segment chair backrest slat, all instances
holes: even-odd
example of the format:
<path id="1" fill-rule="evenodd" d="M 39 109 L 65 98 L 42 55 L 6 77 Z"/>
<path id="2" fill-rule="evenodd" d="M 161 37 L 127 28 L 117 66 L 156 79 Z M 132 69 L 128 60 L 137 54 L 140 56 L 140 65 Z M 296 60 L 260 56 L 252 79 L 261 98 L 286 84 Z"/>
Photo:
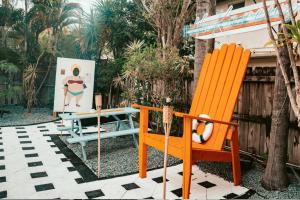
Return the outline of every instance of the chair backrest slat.
<path id="1" fill-rule="evenodd" d="M 209 53 L 205 58 L 204 64 L 202 68 L 192 104 L 190 112 L 191 115 L 207 114 L 214 119 L 230 122 L 236 101 L 247 67 L 248 61 L 250 57 L 250 51 L 242 48 L 234 44 L 229 45 L 222 45 L 221 50 L 215 49 L 211 56 Z M 209 148 L 219 150 L 221 149 L 225 139 L 228 125 L 215 124 L 211 138 L 204 144 Z"/>
<path id="2" fill-rule="evenodd" d="M 203 76 L 199 76 L 198 83 L 197 83 L 195 91 L 194 96 L 191 107 L 190 112 L 190 114 L 194 114 L 196 113 L 192 111 L 196 111 L 196 109 L 198 106 L 199 99 L 200 97 L 200 92 L 201 94 L 203 84 L 205 80 L 206 75 L 208 70 L 212 55 L 210 54 L 206 54 L 202 67 L 201 72 L 202 75 L 203 73 Z M 219 51 L 215 51 L 216 54 Z"/>
<path id="3" fill-rule="evenodd" d="M 194 94 L 194 97 L 192 105 L 190 112 L 190 114 L 196 114 L 200 112 L 203 108 L 203 106 L 202 105 L 206 98 L 212 78 L 213 74 L 213 72 L 217 63 L 218 58 L 219 56 L 220 50 L 216 49 L 212 54 L 211 58 L 210 59 L 209 65 L 207 66 L 207 70 L 206 74 L 202 74 L 200 71 L 200 75 L 199 77 L 200 81 L 200 85 L 197 86 L 196 90 L 200 90 L 200 92 L 196 94 L 200 95 L 199 96 L 195 96 Z M 195 100 L 195 104 L 194 102 Z"/>

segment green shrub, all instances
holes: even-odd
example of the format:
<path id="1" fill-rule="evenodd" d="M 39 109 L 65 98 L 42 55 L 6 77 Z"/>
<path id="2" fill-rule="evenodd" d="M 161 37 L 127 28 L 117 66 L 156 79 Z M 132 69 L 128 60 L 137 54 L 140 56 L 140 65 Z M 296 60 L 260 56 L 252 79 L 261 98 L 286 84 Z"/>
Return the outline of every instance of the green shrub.
<path id="1" fill-rule="evenodd" d="M 19 86 L 15 85 L 13 81 L 14 77 L 19 71 L 18 67 L 12 63 L 10 63 L 5 60 L 1 60 L 0 63 L 0 83 L 2 83 L 6 86 L 5 87 L 4 89 L 1 89 L 0 96 L 0 100 L 17 97 L 19 97 L 20 93 L 22 90 L 23 89 Z"/>
<path id="2" fill-rule="evenodd" d="M 170 97 L 173 99 L 173 103 L 185 102 L 186 98 L 185 92 L 187 88 L 185 83 L 190 75 L 189 65 L 187 61 L 179 56 L 177 49 L 164 49 L 151 47 L 147 47 L 142 50 L 137 50 L 129 55 L 123 69 L 122 80 L 119 84 L 121 85 L 124 91 L 124 96 L 128 97 L 130 101 L 145 105 L 152 105 L 161 106 L 166 97 Z"/>

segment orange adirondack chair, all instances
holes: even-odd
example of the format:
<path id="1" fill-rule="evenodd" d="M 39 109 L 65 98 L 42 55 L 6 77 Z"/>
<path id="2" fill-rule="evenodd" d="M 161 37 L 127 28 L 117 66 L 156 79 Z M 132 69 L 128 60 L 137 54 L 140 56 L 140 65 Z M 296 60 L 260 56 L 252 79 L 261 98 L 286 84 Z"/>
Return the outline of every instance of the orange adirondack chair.
<path id="1" fill-rule="evenodd" d="M 251 52 L 242 48 L 234 44 L 229 45 L 222 45 L 221 49 L 215 49 L 212 54 L 207 54 L 205 58 L 197 85 L 189 114 L 174 112 L 175 116 L 183 118 L 184 127 L 183 130 L 184 132 L 182 137 L 169 137 L 168 154 L 183 160 L 183 183 L 182 192 L 184 200 L 189 198 L 191 175 L 191 167 L 193 163 L 200 160 L 213 161 L 232 162 L 234 185 L 240 185 L 240 175 L 241 177 L 238 141 L 238 124 L 231 122 L 232 115 L 239 92 L 247 67 Z M 148 115 L 149 111 L 156 111 L 161 112 L 162 108 L 158 108 L 136 105 L 134 107 L 140 108 L 139 156 L 139 176 L 145 179 L 147 168 L 147 146 L 151 146 L 163 152 L 165 141 L 163 135 L 148 133 Z M 192 119 L 205 120 L 215 123 L 211 137 L 205 142 L 200 144 L 192 141 Z M 231 151 L 225 151 L 223 148 L 225 139 L 230 140 Z M 211 118 L 210 120 L 197 117 L 200 114 L 208 114 Z M 198 131 L 202 128 L 199 126 Z"/>

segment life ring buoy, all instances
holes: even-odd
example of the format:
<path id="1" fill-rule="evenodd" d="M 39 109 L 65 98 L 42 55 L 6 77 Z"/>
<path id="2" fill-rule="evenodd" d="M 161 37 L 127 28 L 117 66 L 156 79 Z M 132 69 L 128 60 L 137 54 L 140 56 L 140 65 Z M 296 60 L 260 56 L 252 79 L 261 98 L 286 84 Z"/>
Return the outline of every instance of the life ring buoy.
<path id="1" fill-rule="evenodd" d="M 213 123 L 208 121 L 202 121 L 195 119 L 193 119 L 192 124 L 192 140 L 198 143 L 202 143 L 208 140 L 210 137 L 212 133 L 213 127 Z M 205 123 L 205 128 L 203 132 L 204 133 L 198 134 L 197 131 L 198 125 L 201 123 Z M 210 117 L 206 114 L 200 114 L 199 117 L 204 118 L 210 119 Z"/>

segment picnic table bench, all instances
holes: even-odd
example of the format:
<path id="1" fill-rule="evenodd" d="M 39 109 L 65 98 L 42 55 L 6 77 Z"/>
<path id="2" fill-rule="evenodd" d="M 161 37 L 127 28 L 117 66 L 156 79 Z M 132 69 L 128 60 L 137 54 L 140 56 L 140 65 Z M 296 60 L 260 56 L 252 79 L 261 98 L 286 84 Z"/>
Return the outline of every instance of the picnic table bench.
<path id="1" fill-rule="evenodd" d="M 116 131 L 106 131 L 103 129 L 101 129 L 100 139 L 129 135 L 133 135 L 134 145 L 138 148 L 138 144 L 136 136 L 139 132 L 139 128 L 135 128 L 132 117 L 132 113 L 138 113 L 140 110 L 129 107 L 124 108 L 106 109 L 101 110 L 101 117 L 109 117 L 111 116 L 116 120 L 108 123 L 116 123 Z M 98 136 L 97 132 L 90 134 L 84 134 L 83 130 L 84 128 L 81 123 L 81 119 L 96 118 L 98 113 L 95 112 L 91 113 L 67 113 L 59 114 L 60 118 L 65 121 L 71 121 L 71 126 L 64 126 L 58 127 L 58 131 L 67 131 L 71 136 L 67 138 L 67 142 L 72 143 L 79 143 L 81 144 L 83 159 L 86 160 L 87 158 L 85 147 L 89 141 L 97 140 Z M 122 120 L 118 117 L 121 115 L 126 115 L 128 119 Z M 105 124 L 100 124 L 103 125 Z"/>

